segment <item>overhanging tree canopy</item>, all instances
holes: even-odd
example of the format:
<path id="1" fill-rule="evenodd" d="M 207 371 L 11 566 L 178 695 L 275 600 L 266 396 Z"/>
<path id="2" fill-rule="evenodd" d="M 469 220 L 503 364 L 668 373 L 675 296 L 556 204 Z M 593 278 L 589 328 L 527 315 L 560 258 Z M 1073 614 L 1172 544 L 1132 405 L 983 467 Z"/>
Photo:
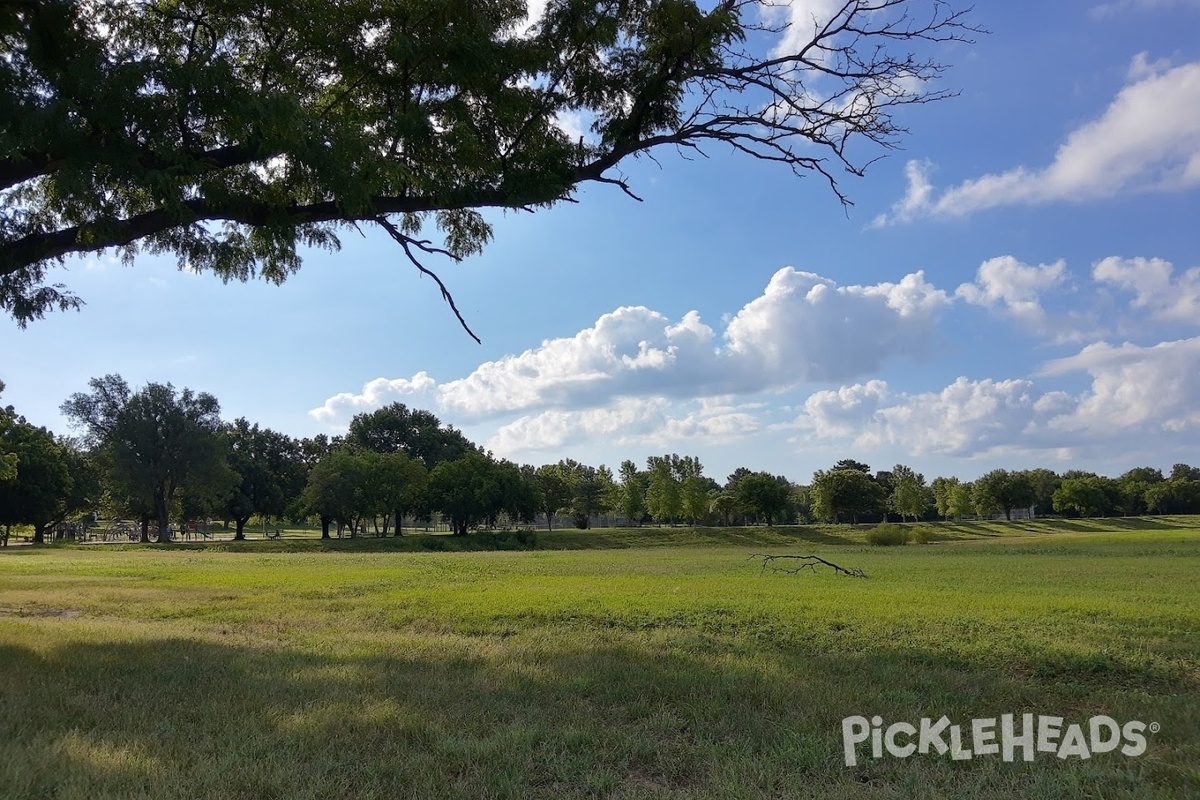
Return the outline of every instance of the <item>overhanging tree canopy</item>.
<path id="1" fill-rule="evenodd" d="M 278 3 L 265 0 L 20 0 L 0 5 L 0 305 L 21 323 L 81 303 L 65 286 L 46 284 L 47 268 L 70 255 L 114 248 L 128 261 L 139 251 L 175 254 L 181 265 L 233 279 L 282 281 L 299 268 L 298 246 L 338 247 L 338 234 L 365 222 L 381 226 L 414 262 L 421 251 L 458 259 L 481 250 L 492 234 L 480 208 L 534 209 L 569 199 L 583 182 L 610 183 L 631 191 L 615 168 L 624 159 L 671 145 L 686 153 L 719 145 L 805 173 L 820 173 L 845 203 L 835 178 L 842 169 L 857 175 L 878 152 L 854 149 L 857 141 L 890 148 L 904 130 L 892 115 L 900 107 L 946 96 L 928 85 L 945 67 L 921 51 L 925 43 L 961 39 L 973 29 L 944 0 L 844 0 L 830 16 L 786 34 L 771 0 L 551 0 L 542 18 L 524 33 L 524 0 L 351 0 Z M 588 136 L 569 135 L 561 121 L 571 116 L 591 125 Z M 443 234 L 440 243 L 421 237 L 430 223 Z"/>

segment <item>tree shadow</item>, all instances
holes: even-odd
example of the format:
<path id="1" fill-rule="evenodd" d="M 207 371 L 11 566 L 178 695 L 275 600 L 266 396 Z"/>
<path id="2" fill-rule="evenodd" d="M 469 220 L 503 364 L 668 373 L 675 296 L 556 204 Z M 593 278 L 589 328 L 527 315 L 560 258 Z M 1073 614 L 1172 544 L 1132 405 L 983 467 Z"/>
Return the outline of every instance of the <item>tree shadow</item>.
<path id="1" fill-rule="evenodd" d="M 1196 703 L 1140 695 L 1132 708 L 1111 685 L 1160 692 L 1157 680 L 1051 659 L 1046 670 L 1022 677 L 970 666 L 943 653 L 910 650 L 864 655 L 817 655 L 766 645 L 745 653 L 725 642 L 682 630 L 663 633 L 657 642 L 630 632 L 596 631 L 585 645 L 520 640 L 494 633 L 459 636 L 385 635 L 328 648 L 179 638 L 116 642 L 79 642 L 47 650 L 0 644 L 6 677 L 0 697 L 0 795 L 7 797 L 233 798 L 502 797 L 858 797 L 867 783 L 876 797 L 908 797 L 916 785 L 928 797 L 994 796 L 1088 797 L 1107 779 L 1165 791 L 1188 778 L 1181 754 L 1161 759 L 1156 771 L 1130 760 L 1110 758 L 1102 766 L 1045 758 L 1032 765 L 975 761 L 964 766 L 943 758 L 865 760 L 853 769 L 843 763 L 840 721 L 849 715 L 879 713 L 894 719 L 949 716 L 955 720 L 1026 710 L 1085 715 L 1100 705 L 1115 715 L 1142 713 L 1152 701 L 1181 735 L 1199 715 Z"/>

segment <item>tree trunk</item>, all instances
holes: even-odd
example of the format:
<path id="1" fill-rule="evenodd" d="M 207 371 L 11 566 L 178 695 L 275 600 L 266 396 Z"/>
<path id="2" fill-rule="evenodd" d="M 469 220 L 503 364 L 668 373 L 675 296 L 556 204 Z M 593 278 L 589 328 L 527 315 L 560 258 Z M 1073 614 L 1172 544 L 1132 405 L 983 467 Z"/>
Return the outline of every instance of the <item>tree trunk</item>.
<path id="1" fill-rule="evenodd" d="M 149 526 L 150 516 L 144 513 L 141 517 L 141 522 L 140 543 L 150 543 L 149 532 Z"/>
<path id="2" fill-rule="evenodd" d="M 248 521 L 248 517 L 246 518 L 235 518 L 235 532 L 234 541 L 241 541 L 245 540 L 244 527 Z"/>
<path id="3" fill-rule="evenodd" d="M 45 534 L 46 524 L 34 524 L 34 534 L 32 540 L 34 544 L 44 544 L 45 540 Z"/>
<path id="4" fill-rule="evenodd" d="M 155 489 L 154 504 L 155 520 L 157 527 L 157 543 L 170 543 L 170 538 L 168 529 L 169 523 L 169 507 L 171 503 L 171 498 L 165 488 Z"/>
<path id="5" fill-rule="evenodd" d="M 330 518 L 323 516 L 320 517 L 322 531 L 321 538 L 323 539 L 327 539 L 331 538 L 329 529 L 330 527 Z"/>
<path id="6" fill-rule="evenodd" d="M 397 537 L 403 536 L 403 531 L 402 522 L 403 518 L 401 509 L 398 508 L 393 511 L 395 518 L 395 531 L 394 535 Z"/>
<path id="7" fill-rule="evenodd" d="M 1011 509 L 1006 507 L 1004 510 L 1005 512 L 1006 521 L 1011 521 Z"/>

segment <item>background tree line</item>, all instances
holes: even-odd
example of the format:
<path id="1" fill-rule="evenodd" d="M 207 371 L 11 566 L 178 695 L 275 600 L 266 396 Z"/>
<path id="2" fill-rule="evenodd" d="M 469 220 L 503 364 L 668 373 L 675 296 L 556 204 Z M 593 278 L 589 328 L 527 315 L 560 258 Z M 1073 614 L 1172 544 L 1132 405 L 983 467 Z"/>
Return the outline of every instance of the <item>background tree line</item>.
<path id="1" fill-rule="evenodd" d="M 0 534 L 6 543 L 11 526 L 30 525 L 35 543 L 62 522 L 86 516 L 140 519 L 142 541 L 169 541 L 172 525 L 200 519 L 224 519 L 242 540 L 251 517 L 277 523 L 319 521 L 323 538 L 339 532 L 402 536 L 405 519 L 444 519 L 458 536 L 474 528 L 532 524 L 541 518 L 549 530 L 563 516 L 580 529 L 599 519 L 628 525 L 787 524 L 823 521 L 848 523 L 1025 515 L 1087 516 L 1200 513 L 1200 468 L 1178 463 L 1166 474 L 1154 467 L 1137 467 L 1115 478 L 1074 470 L 994 470 L 969 483 L 950 476 L 931 480 L 902 463 L 880 471 L 850 458 L 815 473 L 807 486 L 781 476 L 740 467 L 720 483 L 706 474 L 699 458 L 672 453 L 647 457 L 644 468 L 624 459 L 615 473 L 604 464 L 594 467 L 569 458 L 536 467 L 495 457 L 429 412 L 397 403 L 354 417 L 345 436 L 298 439 L 245 420 L 222 421 L 218 400 L 209 394 L 152 382 L 135 391 L 117 374 L 91 380 L 88 391 L 71 395 L 61 408 L 80 430 L 76 438 L 60 436 L 26 421 L 12 407 L 0 408 Z"/>

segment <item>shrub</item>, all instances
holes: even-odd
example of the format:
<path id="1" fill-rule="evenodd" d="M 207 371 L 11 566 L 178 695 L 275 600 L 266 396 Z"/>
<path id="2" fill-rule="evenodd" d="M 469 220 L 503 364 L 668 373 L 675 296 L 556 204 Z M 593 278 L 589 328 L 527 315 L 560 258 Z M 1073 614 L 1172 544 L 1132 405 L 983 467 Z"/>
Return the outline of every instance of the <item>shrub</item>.
<path id="1" fill-rule="evenodd" d="M 866 541 L 873 546 L 896 546 L 908 544 L 910 536 L 909 530 L 898 525 L 884 523 L 876 526 L 866 534 Z"/>
<path id="2" fill-rule="evenodd" d="M 911 535 L 908 540 L 919 544 L 927 544 L 938 539 L 937 535 L 931 530 L 927 528 L 917 528 L 911 531 Z"/>

